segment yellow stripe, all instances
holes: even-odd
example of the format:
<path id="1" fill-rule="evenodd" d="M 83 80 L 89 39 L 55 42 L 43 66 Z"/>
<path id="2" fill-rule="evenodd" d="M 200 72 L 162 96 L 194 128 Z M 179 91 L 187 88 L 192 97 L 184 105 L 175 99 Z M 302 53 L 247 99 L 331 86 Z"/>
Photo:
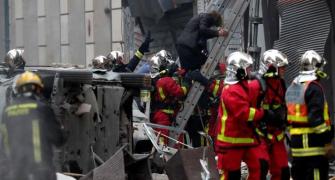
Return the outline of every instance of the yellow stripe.
<path id="1" fill-rule="evenodd" d="M 36 163 L 40 163 L 42 159 L 41 155 L 41 151 L 40 132 L 39 121 L 37 120 L 33 120 L 32 123 L 33 140 L 34 152 L 34 158 Z"/>
<path id="2" fill-rule="evenodd" d="M 208 135 L 209 128 L 209 125 L 207 124 L 204 130 Z"/>
<path id="3" fill-rule="evenodd" d="M 224 179 L 224 174 L 222 174 L 220 180 L 224 180 L 225 178 Z"/>
<path id="4" fill-rule="evenodd" d="M 182 85 L 183 94 L 186 95 L 187 93 L 187 88 L 183 86 Z"/>
<path id="5" fill-rule="evenodd" d="M 162 109 L 162 112 L 169 114 L 174 114 L 174 111 L 170 109 Z"/>
<path id="6" fill-rule="evenodd" d="M 27 104 L 14 105 L 7 107 L 5 111 L 7 112 L 15 109 L 22 109 L 24 108 L 35 109 L 37 108 L 37 104 L 35 103 L 25 103 Z"/>
<path id="7" fill-rule="evenodd" d="M 301 116 L 293 115 L 289 115 L 287 116 L 288 120 L 295 122 L 298 122 L 303 123 L 301 122 L 307 123 L 308 121 L 308 120 L 307 116 Z"/>
<path id="8" fill-rule="evenodd" d="M 257 127 L 256 129 L 256 133 L 261 136 L 264 137 L 265 136 L 264 133 L 262 133 Z M 273 139 L 273 135 L 268 133 L 267 136 L 268 139 L 272 140 Z"/>
<path id="9" fill-rule="evenodd" d="M 316 147 L 312 148 L 291 148 L 293 158 L 294 157 L 303 157 L 310 156 L 325 155 L 326 153 L 325 148 L 323 147 Z"/>
<path id="10" fill-rule="evenodd" d="M 249 114 L 248 121 L 253 121 L 255 116 L 256 110 L 255 108 L 250 108 L 249 110 Z"/>
<path id="11" fill-rule="evenodd" d="M 322 133 L 326 131 L 331 129 L 331 127 L 326 125 L 325 123 L 322 124 L 316 127 L 312 128 L 290 128 L 289 131 L 291 135 L 298 135 L 305 134 L 318 133 Z"/>
<path id="12" fill-rule="evenodd" d="M 294 114 L 298 117 L 301 115 L 300 110 L 301 109 L 300 106 L 301 108 L 300 104 L 296 104 L 295 106 L 295 110 L 296 114 Z"/>
<path id="13" fill-rule="evenodd" d="M 314 176 L 314 180 L 320 180 L 320 173 L 318 168 L 315 168 L 313 171 Z"/>
<path id="14" fill-rule="evenodd" d="M 285 136 L 285 134 L 286 133 L 282 132 L 278 135 L 277 135 L 276 139 L 277 137 L 277 141 L 278 141 L 282 140 Z"/>
<path id="15" fill-rule="evenodd" d="M 253 143 L 254 141 L 254 139 L 252 138 L 243 138 L 229 137 L 225 136 L 225 129 L 226 121 L 228 117 L 227 112 L 226 110 L 223 102 L 221 102 L 222 106 L 223 114 L 221 118 L 221 122 L 222 126 L 220 131 L 217 137 L 218 139 L 219 140 L 225 142 L 234 144 L 243 143 Z"/>
<path id="16" fill-rule="evenodd" d="M 200 141 L 201 146 L 205 146 L 206 144 L 205 145 L 205 140 L 204 136 L 200 136 L 200 139 L 201 143 Z"/>
<path id="17" fill-rule="evenodd" d="M 160 138 L 159 136 L 159 143 L 162 145 L 166 144 L 165 143 L 165 138 L 161 136 Z"/>
<path id="18" fill-rule="evenodd" d="M 140 59 L 144 58 L 143 57 L 143 55 L 138 49 L 135 54 L 135 56 L 139 58 Z"/>
<path id="19" fill-rule="evenodd" d="M 303 148 L 308 148 L 309 147 L 308 144 L 308 134 L 303 134 L 302 137 Z"/>
<path id="20" fill-rule="evenodd" d="M 216 79 L 215 84 L 213 92 L 213 96 L 215 97 L 217 93 L 219 88 L 220 82 L 221 81 L 217 80 Z"/>
<path id="21" fill-rule="evenodd" d="M 210 115 L 208 116 L 212 115 L 211 111 L 209 110 L 207 110 L 207 115 Z"/>
<path id="22" fill-rule="evenodd" d="M 325 121 L 329 120 L 329 111 L 327 101 L 324 105 L 324 119 Z"/>
<path id="23" fill-rule="evenodd" d="M 267 77 L 274 77 L 275 75 L 275 73 L 265 73 L 264 76 Z"/>
<path id="24" fill-rule="evenodd" d="M 10 151 L 9 145 L 8 134 L 8 132 L 5 124 L 0 124 L 0 130 L 3 137 L 2 137 L 4 148 L 5 146 L 5 151 L 8 155 Z"/>
<path id="25" fill-rule="evenodd" d="M 316 134 L 317 132 L 317 134 L 324 133 L 326 131 L 330 130 L 331 128 L 331 127 L 326 125 L 326 123 L 322 123 L 322 124 L 313 128 Z"/>
<path id="26" fill-rule="evenodd" d="M 158 88 L 159 94 L 162 100 L 163 100 L 167 97 L 164 95 L 163 89 L 160 87 Z"/>
<path id="27" fill-rule="evenodd" d="M 311 128 L 290 128 L 289 131 L 291 135 L 299 135 L 303 134 L 314 133 L 314 130 Z"/>
<path id="28" fill-rule="evenodd" d="M 262 108 L 268 110 L 269 108 L 269 104 L 262 104 Z"/>

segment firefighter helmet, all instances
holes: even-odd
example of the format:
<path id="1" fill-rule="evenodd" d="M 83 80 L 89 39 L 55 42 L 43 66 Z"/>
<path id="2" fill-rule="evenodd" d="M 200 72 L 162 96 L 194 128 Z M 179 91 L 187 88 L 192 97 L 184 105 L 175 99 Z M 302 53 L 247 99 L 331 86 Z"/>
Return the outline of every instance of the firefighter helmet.
<path id="1" fill-rule="evenodd" d="M 40 88 L 43 88 L 44 86 L 40 77 L 40 76 L 35 73 L 28 71 L 27 71 L 23 73 L 16 79 L 15 84 L 15 88 L 17 92 L 23 92 L 27 91 L 23 88 L 26 87 L 28 85 L 34 85 Z M 29 89 L 30 88 L 26 89 L 33 90 L 35 89 Z"/>
<path id="2" fill-rule="evenodd" d="M 302 69 L 302 71 L 311 71 L 322 70 L 323 66 L 326 64 L 326 60 L 322 57 L 315 51 L 314 50 L 311 50 L 307 51 L 302 55 L 300 60 Z"/>
<path id="3" fill-rule="evenodd" d="M 273 49 L 271 49 L 264 52 L 262 57 L 261 59 L 259 73 L 263 75 L 267 73 L 275 73 L 277 76 L 278 74 L 278 69 L 279 67 L 283 67 L 288 65 L 288 59 L 286 55 L 280 51 Z"/>
<path id="4" fill-rule="evenodd" d="M 98 69 L 105 69 L 106 59 L 108 59 L 104 56 L 100 55 L 101 56 L 98 56 L 93 59 L 92 60 L 92 64 L 93 68 Z"/>
<path id="5" fill-rule="evenodd" d="M 229 84 L 233 84 L 241 80 L 246 78 L 248 75 L 247 68 L 251 66 L 253 63 L 253 58 L 248 54 L 241 52 L 234 52 L 230 54 L 227 59 L 228 66 L 227 67 L 227 76 L 226 74 L 225 82 Z"/>
<path id="6" fill-rule="evenodd" d="M 158 72 L 165 69 L 169 66 L 176 62 L 172 59 L 171 53 L 165 50 L 162 50 L 157 53 L 151 58 L 152 66 L 152 72 Z"/>
<path id="7" fill-rule="evenodd" d="M 24 50 L 20 49 L 13 49 L 9 51 L 8 52 L 5 57 L 5 62 L 9 68 L 15 69 L 20 68 L 24 68 L 25 63 L 25 59 L 24 61 L 23 56 Z"/>
<path id="8" fill-rule="evenodd" d="M 129 63 L 129 60 L 124 57 L 124 53 L 120 51 L 111 51 L 107 56 L 107 58 L 111 60 L 112 64 L 117 65 L 125 65 Z"/>
<path id="9" fill-rule="evenodd" d="M 104 56 L 98 56 L 92 59 L 92 64 L 93 68 L 98 69 L 104 69 L 105 67 L 106 59 L 108 59 Z"/>

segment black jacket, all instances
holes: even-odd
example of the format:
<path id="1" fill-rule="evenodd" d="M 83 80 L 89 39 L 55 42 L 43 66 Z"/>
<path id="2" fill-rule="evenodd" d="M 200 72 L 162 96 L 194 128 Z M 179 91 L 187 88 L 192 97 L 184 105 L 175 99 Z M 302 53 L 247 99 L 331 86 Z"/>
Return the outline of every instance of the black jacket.
<path id="1" fill-rule="evenodd" d="M 311 82 L 313 83 L 310 83 L 305 92 L 305 102 L 307 106 L 308 118 L 308 120 L 310 127 L 315 127 L 320 125 L 325 122 L 323 116 L 325 99 L 324 98 L 324 93 L 321 86 L 316 82 Z M 303 135 L 292 135 L 291 138 L 291 147 L 294 148 L 306 148 L 303 142 L 307 142 L 309 148 L 314 147 L 324 147 L 325 144 L 330 143 L 333 137 L 334 137 L 333 132 L 333 127 L 330 131 L 326 131 L 321 133 L 309 133 L 308 136 L 304 137 Z M 306 140 L 303 139 L 308 139 Z"/>
<path id="2" fill-rule="evenodd" d="M 215 18 L 213 17 L 209 14 L 205 13 L 202 13 L 198 15 L 190 19 L 190 20 L 186 25 L 184 29 L 178 38 L 177 43 L 179 45 L 183 45 L 188 47 L 194 50 L 199 50 L 206 49 L 206 45 L 207 39 L 213 38 L 218 36 L 218 31 L 210 28 L 215 25 Z"/>
<path id="3" fill-rule="evenodd" d="M 122 72 L 129 73 L 134 71 L 136 67 L 139 63 L 141 59 L 139 58 L 135 55 L 131 58 L 131 59 L 128 64 L 125 65 L 121 64 L 123 65 L 119 65 L 115 67 L 113 67 L 115 68 L 111 70 L 114 72 Z"/>
<path id="4" fill-rule="evenodd" d="M 44 103 L 33 97 L 18 97 L 12 100 L 14 102 L 4 108 L 3 119 L 1 125 L 3 130 L 2 133 L 3 148 L 6 150 L 11 164 L 11 169 L 14 176 L 13 178 L 18 180 L 23 179 L 28 179 L 27 175 L 31 173 L 34 174 L 34 179 L 38 180 L 41 179 L 55 179 L 55 172 L 53 166 L 53 151 L 52 146 L 54 145 L 59 146 L 63 144 L 64 138 L 60 124 L 55 118 L 55 116 L 51 108 Z"/>

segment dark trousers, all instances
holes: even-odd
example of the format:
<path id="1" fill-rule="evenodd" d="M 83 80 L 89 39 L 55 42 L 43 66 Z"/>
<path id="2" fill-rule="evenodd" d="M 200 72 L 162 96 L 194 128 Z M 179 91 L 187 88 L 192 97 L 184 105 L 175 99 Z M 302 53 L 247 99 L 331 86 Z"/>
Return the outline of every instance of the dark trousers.
<path id="1" fill-rule="evenodd" d="M 197 50 L 195 50 L 183 45 L 177 45 L 176 47 L 179 57 L 180 63 L 182 68 L 186 69 L 188 71 L 192 71 L 198 69 L 200 69 L 202 65 L 206 62 L 207 57 L 201 53 L 201 49 Z"/>
<path id="2" fill-rule="evenodd" d="M 199 82 L 203 85 L 205 86 L 209 85 L 209 83 L 208 79 L 201 74 L 200 69 L 203 64 L 205 64 L 207 57 L 201 53 L 201 50 L 194 50 L 188 47 L 181 45 L 177 45 L 177 49 L 179 56 L 180 63 L 182 68 L 186 70 L 186 71 L 190 73 L 189 75 L 191 79 Z"/>
<path id="3" fill-rule="evenodd" d="M 328 180 L 328 167 L 329 169 L 328 159 L 324 156 L 312 156 L 310 157 L 302 157 L 296 158 L 298 157 L 293 157 L 291 173 L 294 180 L 312 180 L 317 179 L 324 180 Z"/>
<path id="4" fill-rule="evenodd" d="M 197 132 L 202 131 L 204 131 L 203 125 L 202 124 L 200 116 L 192 115 L 189 120 L 185 128 L 185 129 L 188 133 L 190 137 L 191 142 L 193 147 L 198 147 L 202 146 L 202 140 L 201 135 Z M 203 117 L 202 117 L 203 119 L 205 118 Z M 204 121 L 203 123 L 205 123 Z"/>

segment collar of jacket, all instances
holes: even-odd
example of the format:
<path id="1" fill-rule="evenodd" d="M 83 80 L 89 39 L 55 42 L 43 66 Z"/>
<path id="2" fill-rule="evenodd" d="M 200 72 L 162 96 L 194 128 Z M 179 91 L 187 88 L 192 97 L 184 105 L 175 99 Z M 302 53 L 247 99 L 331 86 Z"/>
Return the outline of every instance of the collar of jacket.
<path id="1" fill-rule="evenodd" d="M 311 81 L 318 79 L 318 78 L 314 70 L 310 71 L 302 71 L 300 72 L 298 77 L 297 77 L 292 81 L 295 83 L 300 83 L 304 82 Z"/>

